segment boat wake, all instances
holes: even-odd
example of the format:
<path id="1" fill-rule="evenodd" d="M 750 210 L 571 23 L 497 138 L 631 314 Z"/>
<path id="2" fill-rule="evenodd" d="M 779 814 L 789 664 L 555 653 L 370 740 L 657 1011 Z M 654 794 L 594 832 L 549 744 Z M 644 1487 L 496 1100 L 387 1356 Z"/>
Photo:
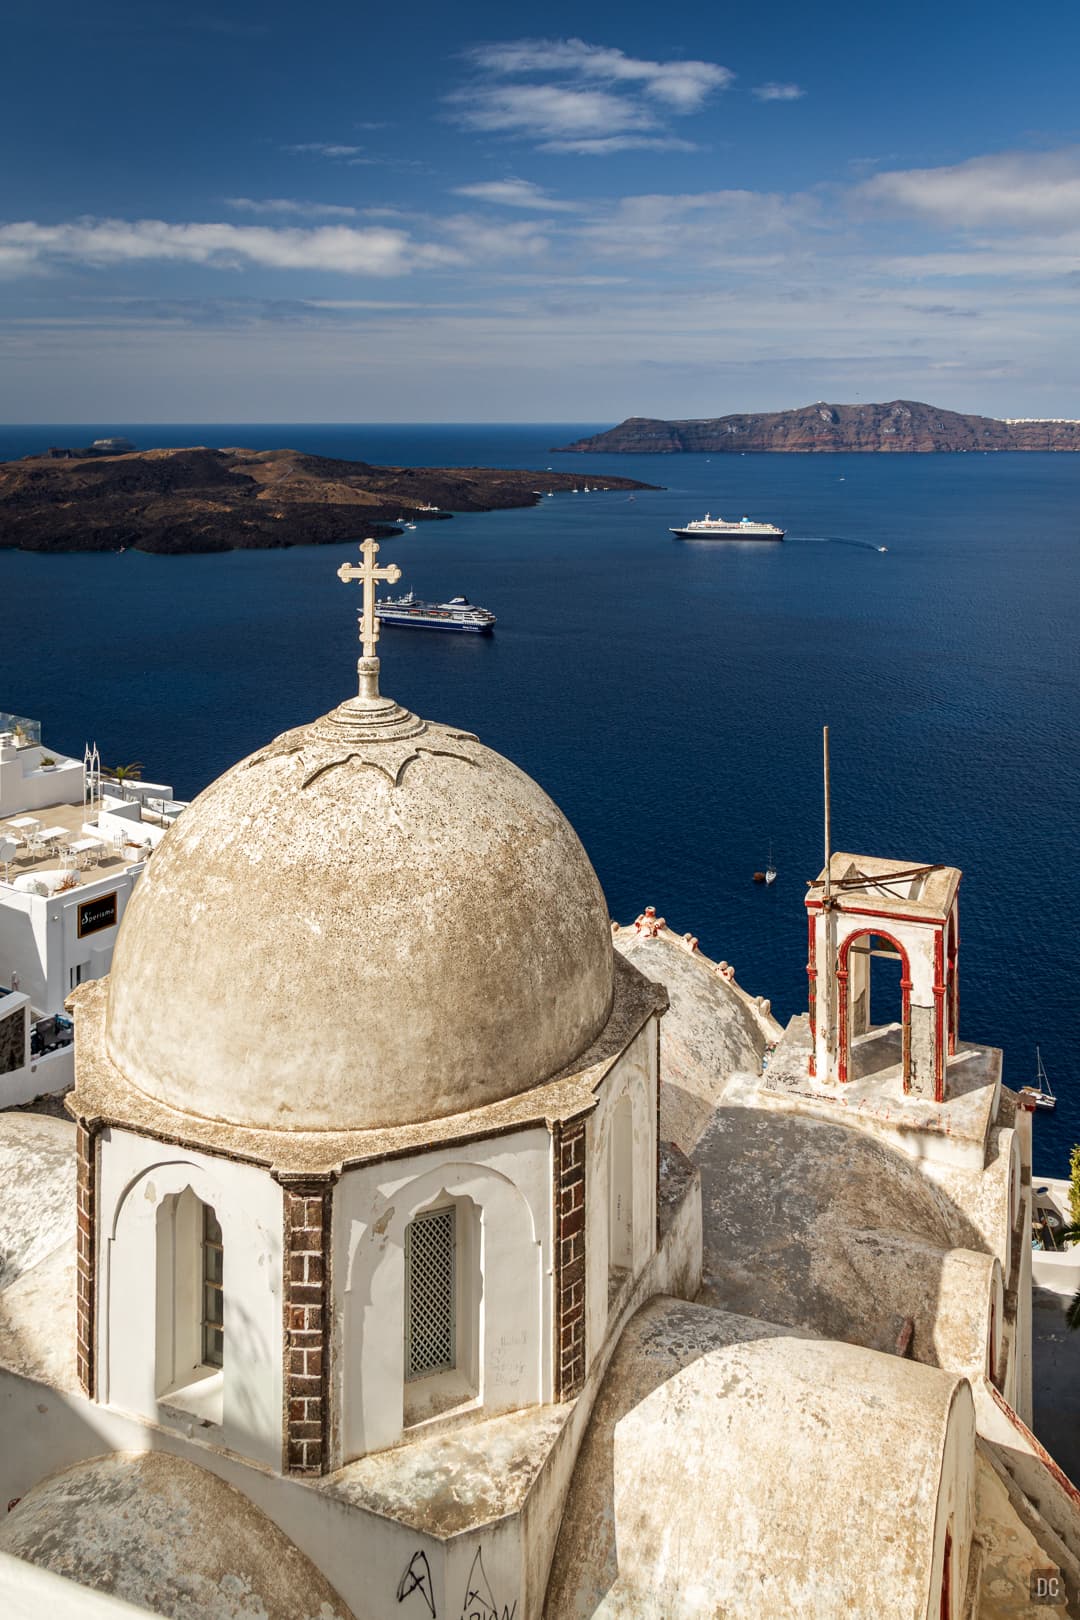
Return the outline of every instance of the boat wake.
<path id="1" fill-rule="evenodd" d="M 849 537 L 829 536 L 794 537 L 789 534 L 786 542 L 793 545 L 806 544 L 837 544 L 876 552 L 880 552 L 888 549 L 874 542 Z"/>

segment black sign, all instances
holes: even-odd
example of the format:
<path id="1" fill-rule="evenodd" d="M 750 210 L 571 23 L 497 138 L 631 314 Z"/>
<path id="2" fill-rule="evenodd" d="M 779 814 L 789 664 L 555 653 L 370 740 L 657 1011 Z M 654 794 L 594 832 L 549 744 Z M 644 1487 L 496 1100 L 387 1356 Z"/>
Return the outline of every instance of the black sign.
<path id="1" fill-rule="evenodd" d="M 117 923 L 117 892 L 109 894 L 79 904 L 77 933 L 80 938 L 113 926 Z"/>

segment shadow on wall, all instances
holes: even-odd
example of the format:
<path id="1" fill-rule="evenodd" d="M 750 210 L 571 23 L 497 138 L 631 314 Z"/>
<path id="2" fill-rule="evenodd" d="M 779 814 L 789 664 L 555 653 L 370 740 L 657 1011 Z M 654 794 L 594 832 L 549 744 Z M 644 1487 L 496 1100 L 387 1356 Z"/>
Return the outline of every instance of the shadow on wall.
<path id="1" fill-rule="evenodd" d="M 705 1248 L 702 1301 L 725 1310 L 977 1376 L 982 1372 L 1002 1378 L 1003 1269 L 985 1237 L 942 1185 L 928 1178 L 913 1159 L 855 1129 L 806 1116 L 720 1106 L 691 1156 L 701 1173 Z M 998 1130 L 985 1176 L 1001 1176 L 1002 1198 L 1007 1196 L 1012 1131 Z M 988 1354 L 991 1321 L 995 1342 Z"/>

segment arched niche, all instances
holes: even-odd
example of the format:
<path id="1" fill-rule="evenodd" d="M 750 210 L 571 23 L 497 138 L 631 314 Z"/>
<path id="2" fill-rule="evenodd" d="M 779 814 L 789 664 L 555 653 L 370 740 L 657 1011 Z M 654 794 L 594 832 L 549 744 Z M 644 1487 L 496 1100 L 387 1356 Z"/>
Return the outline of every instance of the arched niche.
<path id="1" fill-rule="evenodd" d="M 213 1423 L 220 1442 L 252 1459 L 281 1466 L 281 1379 L 283 1335 L 281 1307 L 281 1194 L 275 1182 L 254 1168 L 200 1154 L 165 1160 L 149 1157 L 162 1145 L 116 1131 L 102 1145 L 98 1330 L 100 1400 L 168 1427 L 188 1427 L 192 1421 Z M 192 1293 L 196 1213 L 203 1206 L 212 1209 L 220 1226 L 223 1261 L 223 1329 L 226 1348 L 218 1401 L 196 1412 L 190 1401 L 176 1401 L 178 1361 L 194 1343 L 190 1318 L 181 1321 L 181 1345 L 176 1344 L 177 1309 Z"/>
<path id="2" fill-rule="evenodd" d="M 627 1273 L 633 1270 L 635 1245 L 634 1200 L 634 1136 L 633 1105 L 630 1096 L 624 1094 L 615 1105 L 608 1136 L 608 1273 Z"/>
<path id="3" fill-rule="evenodd" d="M 352 1215 L 335 1380 L 341 1415 L 342 1462 L 399 1443 L 408 1429 L 424 1421 L 424 1401 L 409 1399 L 405 1347 L 406 1278 L 405 1251 L 407 1229 L 418 1216 L 450 1207 L 455 1211 L 459 1246 L 457 1305 L 460 1360 L 457 1403 L 428 1402 L 427 1416 L 445 1418 L 454 1410 L 488 1414 L 538 1403 L 542 1399 L 543 1343 L 551 1321 L 543 1302 L 540 1243 L 527 1200 L 508 1178 L 485 1165 L 452 1161 L 418 1175 L 388 1197 L 376 1196 L 365 1220 Z M 348 1210 L 351 1192 L 348 1172 L 338 1189 L 338 1208 Z M 446 1379 L 441 1394 L 454 1394 L 454 1381 Z"/>
<path id="4" fill-rule="evenodd" d="M 199 1198 L 189 1183 L 182 1191 L 164 1196 L 157 1205 L 155 1256 L 155 1388 L 159 1409 L 173 1409 L 221 1425 L 227 1362 L 224 1341 L 224 1300 L 232 1291 L 233 1277 L 226 1278 L 226 1253 L 218 1215 L 212 1204 Z"/>

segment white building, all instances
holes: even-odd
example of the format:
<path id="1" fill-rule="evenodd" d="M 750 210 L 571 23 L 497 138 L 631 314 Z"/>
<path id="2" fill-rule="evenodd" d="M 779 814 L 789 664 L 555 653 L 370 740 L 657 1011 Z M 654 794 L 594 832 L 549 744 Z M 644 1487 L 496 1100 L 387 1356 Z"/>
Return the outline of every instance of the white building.
<path id="1" fill-rule="evenodd" d="M 116 1612 L 352 1620 L 567 1620 L 580 1616 L 909 1616 L 929 1620 L 1028 1614 L 1033 1577 L 1080 1589 L 1080 1497 L 1030 1431 L 1030 1117 L 1001 1084 L 999 1053 L 952 1038 L 939 1098 L 905 1086 L 897 1026 L 859 1025 L 858 1074 L 816 1076 L 809 1020 L 779 1030 L 768 1008 L 650 912 L 613 931 L 599 883 L 573 830 L 535 782 L 468 734 L 421 720 L 379 695 L 370 612 L 358 696 L 243 760 L 203 793 L 168 834 L 128 906 L 110 974 L 72 993 L 79 1040 L 72 1126 L 30 1115 L 0 1115 L 0 1393 L 9 1443 L 0 1452 L 0 1591 L 21 1604 L 95 1616 L 101 1588 Z M 818 1007 L 850 957 L 830 936 L 815 953 Z"/>
<path id="2" fill-rule="evenodd" d="M 132 891 L 169 819 L 178 812 L 170 787 L 138 784 L 130 799 L 82 761 L 45 750 L 37 723 L 4 713 L 0 717 L 0 1108 L 24 1102 L 42 1093 L 59 1091 L 73 1081 L 71 1024 L 64 1011 L 64 1000 L 77 985 L 108 973 L 117 930 Z M 147 800 L 163 808 L 143 811 Z"/>

